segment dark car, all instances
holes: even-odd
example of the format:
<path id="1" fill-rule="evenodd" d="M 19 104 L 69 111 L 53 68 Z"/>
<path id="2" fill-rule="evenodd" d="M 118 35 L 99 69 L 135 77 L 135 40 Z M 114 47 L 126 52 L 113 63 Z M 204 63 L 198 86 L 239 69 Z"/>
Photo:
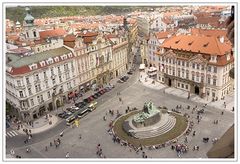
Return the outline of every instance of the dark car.
<path id="1" fill-rule="evenodd" d="M 85 98 L 83 101 L 83 102 L 88 103 L 88 98 Z"/>
<path id="2" fill-rule="evenodd" d="M 64 118 L 64 116 L 67 112 L 64 111 L 64 112 L 58 114 L 58 117 L 63 118 Z"/>
<path id="3" fill-rule="evenodd" d="M 98 92 L 96 93 L 95 93 L 99 98 L 102 94 Z"/>
<path id="4" fill-rule="evenodd" d="M 132 75 L 133 73 L 131 70 L 127 72 L 127 74 Z"/>
<path id="5" fill-rule="evenodd" d="M 91 96 L 95 99 L 97 99 L 99 97 L 95 94 L 94 94 Z"/>
<path id="6" fill-rule="evenodd" d="M 84 108 L 82 107 L 86 106 L 87 103 L 83 101 L 83 102 L 76 103 L 75 106 L 79 107 L 80 108 Z"/>
<path id="7" fill-rule="evenodd" d="M 75 111 L 75 109 L 71 108 L 66 108 L 66 110 L 72 113 L 76 112 Z"/>
<path id="8" fill-rule="evenodd" d="M 124 76 L 119 79 L 125 82 L 130 78 L 128 76 Z"/>

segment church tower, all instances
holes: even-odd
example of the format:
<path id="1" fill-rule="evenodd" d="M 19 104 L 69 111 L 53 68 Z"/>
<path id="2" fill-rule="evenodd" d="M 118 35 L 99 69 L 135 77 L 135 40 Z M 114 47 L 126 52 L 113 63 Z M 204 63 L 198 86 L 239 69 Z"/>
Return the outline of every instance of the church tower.
<path id="1" fill-rule="evenodd" d="M 26 7 L 26 15 L 24 19 L 23 28 L 24 26 L 24 31 L 25 39 L 30 40 L 38 40 L 40 39 L 39 32 L 35 25 L 34 24 L 34 18 L 30 13 L 30 8 Z"/>

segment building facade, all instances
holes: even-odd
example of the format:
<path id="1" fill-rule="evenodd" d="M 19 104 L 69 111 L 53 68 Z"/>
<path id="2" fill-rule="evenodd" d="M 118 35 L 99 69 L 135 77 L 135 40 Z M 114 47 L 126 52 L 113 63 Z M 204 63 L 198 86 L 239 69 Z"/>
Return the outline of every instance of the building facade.
<path id="1" fill-rule="evenodd" d="M 234 59 L 231 53 L 231 47 L 230 42 L 224 41 L 223 37 L 219 38 L 203 36 L 180 35 L 171 38 L 162 44 L 161 49 L 156 53 L 159 55 L 158 62 L 159 71 L 158 76 L 158 80 L 163 83 L 167 84 L 169 86 L 178 88 L 200 96 L 205 97 L 210 100 L 212 99 L 216 100 L 222 98 L 226 95 L 233 91 L 234 85 L 233 80 L 229 76 L 229 70 L 233 67 L 234 63 Z"/>

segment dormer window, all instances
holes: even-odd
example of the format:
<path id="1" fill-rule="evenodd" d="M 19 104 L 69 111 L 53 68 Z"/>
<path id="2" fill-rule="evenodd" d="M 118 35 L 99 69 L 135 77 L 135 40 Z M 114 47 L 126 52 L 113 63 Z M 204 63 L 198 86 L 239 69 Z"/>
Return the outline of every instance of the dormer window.
<path id="1" fill-rule="evenodd" d="M 40 63 L 41 67 L 44 67 L 46 63 L 44 62 L 46 61 L 41 61 Z"/>
<path id="2" fill-rule="evenodd" d="M 189 45 L 190 46 L 191 46 L 193 42 L 193 41 L 187 44 Z"/>
<path id="3" fill-rule="evenodd" d="M 54 58 L 55 62 L 59 62 L 59 57 L 56 57 Z"/>
<path id="4" fill-rule="evenodd" d="M 53 63 L 53 59 L 51 58 L 50 57 L 47 61 L 48 64 L 52 64 Z"/>
<path id="5" fill-rule="evenodd" d="M 209 43 L 209 42 L 205 44 L 204 43 L 203 47 L 207 47 Z"/>
<path id="6" fill-rule="evenodd" d="M 216 63 L 216 57 L 218 56 L 211 56 L 210 62 Z"/>
<path id="7" fill-rule="evenodd" d="M 181 41 L 179 40 L 178 40 L 174 43 L 177 44 Z"/>

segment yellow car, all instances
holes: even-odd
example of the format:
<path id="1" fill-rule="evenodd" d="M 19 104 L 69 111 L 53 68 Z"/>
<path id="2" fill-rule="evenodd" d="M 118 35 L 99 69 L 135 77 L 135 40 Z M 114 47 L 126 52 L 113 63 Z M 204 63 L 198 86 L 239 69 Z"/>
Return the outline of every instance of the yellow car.
<path id="1" fill-rule="evenodd" d="M 91 105 L 88 106 L 88 110 L 93 111 L 95 108 L 96 110 L 97 102 L 93 102 L 89 104 Z"/>

